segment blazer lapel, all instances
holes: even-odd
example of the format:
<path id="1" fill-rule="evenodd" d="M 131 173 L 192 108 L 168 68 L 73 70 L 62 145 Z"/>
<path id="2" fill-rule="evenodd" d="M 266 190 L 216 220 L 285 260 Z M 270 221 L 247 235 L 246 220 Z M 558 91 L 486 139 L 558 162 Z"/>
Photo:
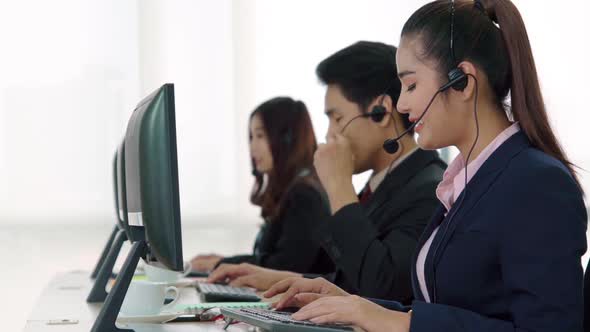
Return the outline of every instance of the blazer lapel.
<path id="1" fill-rule="evenodd" d="M 397 188 L 401 187 L 409 181 L 430 163 L 437 162 L 442 162 L 438 157 L 437 152 L 418 149 L 404 161 L 395 168 L 391 173 L 387 175 L 374 193 L 372 198 L 368 202 L 366 209 L 366 213 L 370 216 L 391 200 L 391 197 Z"/>
<path id="2" fill-rule="evenodd" d="M 486 160 L 482 166 L 472 178 L 448 213 L 444 216 L 445 209 L 443 208 L 442 216 L 438 213 L 427 228 L 430 236 L 438 224 L 441 224 L 429 250 L 425 265 L 425 277 L 430 298 L 432 299 L 435 274 L 434 270 L 440 259 L 449 241 L 460 223 L 468 223 L 470 220 L 464 220 L 470 211 L 482 197 L 487 190 L 495 181 L 512 158 L 526 148 L 531 145 L 524 133 L 520 132 L 511 137 L 505 142 Z M 421 240 L 420 249 L 428 238 Z"/>
<path id="3" fill-rule="evenodd" d="M 435 275 L 435 268 L 441 257 L 458 224 L 462 221 L 467 214 L 479 200 L 486 190 L 494 181 L 500 170 L 478 177 L 477 182 L 469 182 L 470 189 L 466 190 L 458 197 L 457 201 L 446 215 L 444 215 L 445 207 L 442 208 L 443 212 L 442 216 L 438 216 L 437 221 L 439 228 L 435 237 L 431 244 L 425 263 L 425 278 L 430 298 L 432 301 L 434 292 L 433 288 Z"/>
<path id="4" fill-rule="evenodd" d="M 440 224 L 444 217 L 445 209 L 441 203 L 436 210 L 433 216 L 425 229 L 418 242 L 417 247 L 413 255 L 413 264 L 411 270 L 411 276 L 413 292 L 414 296 L 416 300 L 424 301 L 425 299 L 424 294 L 422 294 L 417 276 L 417 258 L 420 251 L 423 247 L 425 243 L 430 237 L 434 231 L 436 227 Z M 427 275 L 425 268 L 425 276 Z"/>

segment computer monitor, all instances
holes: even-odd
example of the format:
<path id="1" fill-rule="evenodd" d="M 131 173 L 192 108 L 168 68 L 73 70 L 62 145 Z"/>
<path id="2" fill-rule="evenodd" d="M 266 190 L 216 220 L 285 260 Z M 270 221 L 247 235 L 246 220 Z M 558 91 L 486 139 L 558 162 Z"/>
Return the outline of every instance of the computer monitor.
<path id="1" fill-rule="evenodd" d="M 132 115 L 128 125 L 125 141 L 126 178 L 128 221 L 130 228 L 145 226 L 145 236 L 150 245 L 152 255 L 162 264 L 172 270 L 183 271 L 183 265 L 179 197 L 174 98 L 174 89 L 172 84 L 166 84 L 143 100 Z"/>
<path id="2" fill-rule="evenodd" d="M 114 235 L 112 241 L 109 239 L 110 243 L 107 243 L 108 251 L 98 269 L 94 283 L 90 289 L 86 302 L 93 303 L 100 302 L 104 302 L 107 296 L 106 285 L 113 276 L 113 269 L 114 267 L 124 242 L 132 237 L 130 228 L 127 222 L 127 203 L 125 185 L 125 140 L 119 146 L 114 159 L 113 168 L 113 182 L 115 190 L 115 204 L 116 208 L 117 222 L 113 231 Z"/>
<path id="3" fill-rule="evenodd" d="M 113 183 L 114 195 L 114 201 L 116 216 L 117 223 L 116 224 L 117 226 L 121 226 L 120 212 L 119 197 L 119 186 L 118 182 L 119 177 L 118 172 L 118 164 L 119 160 L 118 156 L 119 152 L 119 149 L 117 149 L 114 156 L 112 166 Z"/>
<path id="4" fill-rule="evenodd" d="M 124 140 L 119 146 L 114 159 L 113 168 L 113 175 L 115 194 L 115 201 L 117 220 L 112 236 L 112 240 L 107 244 L 108 250 L 102 262 L 99 262 L 100 266 L 97 271 L 95 281 L 91 289 L 87 298 L 87 302 L 91 303 L 102 302 L 107 298 L 106 286 L 108 282 L 113 275 L 113 269 L 123 244 L 130 236 L 130 231 L 126 221 L 126 212 L 125 171 Z"/>
<path id="5" fill-rule="evenodd" d="M 115 326 L 116 319 L 140 257 L 144 257 L 147 261 L 156 260 L 171 270 L 182 271 L 183 265 L 178 176 L 174 97 L 174 88 L 172 84 L 165 84 L 138 104 L 129 121 L 125 138 L 125 179 L 127 218 L 133 244 L 128 256 L 92 328 L 93 332 L 122 331 Z"/>
<path id="6" fill-rule="evenodd" d="M 128 221 L 128 204 L 127 202 L 128 198 L 126 184 L 126 179 L 127 175 L 126 170 L 125 141 L 124 139 L 119 146 L 118 150 L 117 167 L 117 186 L 118 190 L 117 192 L 119 205 L 118 216 L 120 228 L 124 231 L 129 241 L 133 242 L 137 239 L 142 239 L 144 230 L 141 228 L 131 228 Z"/>

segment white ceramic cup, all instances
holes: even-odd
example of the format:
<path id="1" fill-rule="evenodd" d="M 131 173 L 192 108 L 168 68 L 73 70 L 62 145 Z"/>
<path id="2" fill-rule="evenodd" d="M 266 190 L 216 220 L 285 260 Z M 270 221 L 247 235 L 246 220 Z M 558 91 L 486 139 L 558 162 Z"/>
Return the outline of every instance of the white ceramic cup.
<path id="1" fill-rule="evenodd" d="M 120 311 L 125 315 L 131 316 L 150 315 L 155 315 L 167 309 L 170 309 L 177 301 L 180 295 L 179 289 L 164 282 L 154 282 L 143 280 L 135 280 L 131 282 L 126 294 Z M 173 298 L 172 302 L 165 305 L 164 302 L 167 297 Z M 173 297 L 169 295 L 173 293 Z"/>
<path id="2" fill-rule="evenodd" d="M 163 267 L 150 264 L 145 264 L 144 267 L 145 273 L 149 281 L 170 283 L 178 281 L 178 279 L 185 277 L 190 273 L 191 269 L 191 265 L 188 261 L 184 266 L 184 270 L 182 273 L 175 271 L 170 270 Z"/>

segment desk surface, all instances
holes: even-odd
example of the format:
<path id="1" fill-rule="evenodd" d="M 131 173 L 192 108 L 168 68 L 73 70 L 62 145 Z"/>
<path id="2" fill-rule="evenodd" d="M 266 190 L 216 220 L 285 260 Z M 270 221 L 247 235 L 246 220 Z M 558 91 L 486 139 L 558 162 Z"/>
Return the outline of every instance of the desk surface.
<path id="1" fill-rule="evenodd" d="M 72 272 L 58 275 L 45 287 L 29 317 L 23 331 L 28 332 L 51 332 L 90 331 L 96 317 L 100 311 L 102 304 L 90 304 L 85 301 L 92 285 L 88 272 L 79 271 Z M 177 332 L 190 331 L 210 331 L 221 332 L 223 327 L 223 322 L 189 322 L 158 324 L 116 324 L 121 328 L 131 328 L 138 332 L 173 331 Z M 187 288 L 181 288 L 181 295 L 177 304 L 192 304 L 201 302 L 196 291 L 192 286 Z M 61 319 L 77 320 L 78 324 L 66 325 L 47 325 L 48 321 Z M 245 332 L 254 329 L 245 324 L 236 324 L 227 329 L 231 332 Z"/>

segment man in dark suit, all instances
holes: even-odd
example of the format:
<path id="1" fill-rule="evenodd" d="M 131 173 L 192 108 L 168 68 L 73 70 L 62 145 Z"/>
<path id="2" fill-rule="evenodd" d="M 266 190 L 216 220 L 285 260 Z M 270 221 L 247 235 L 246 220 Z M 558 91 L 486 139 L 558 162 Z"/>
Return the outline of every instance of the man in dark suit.
<path id="1" fill-rule="evenodd" d="M 396 112 L 395 107 L 401 86 L 396 74 L 395 47 L 376 42 L 358 42 L 337 52 L 321 62 L 316 69 L 317 76 L 327 87 L 325 97 L 325 112 L 330 121 L 326 143 L 319 147 L 315 157 L 315 166 L 329 198 L 331 211 L 338 211 L 325 221 L 315 235 L 334 265 L 334 272 L 324 276 L 349 292 L 369 297 L 383 297 L 407 303 L 413 298 L 410 277 L 410 264 L 419 238 L 438 203 L 434 190 L 442 178 L 446 165 L 435 152 L 419 150 L 412 135 L 406 135 L 399 141 L 400 147 L 393 155 L 383 151 L 382 144 L 388 137 L 397 136 L 412 125 L 407 117 Z M 290 272 L 265 269 L 247 264 L 232 266 L 222 265 L 210 276 L 210 281 L 230 279 L 234 285 L 266 289 L 279 280 L 298 275 Z M 357 196 L 352 185 L 352 176 L 372 169 L 372 175 L 362 191 Z M 318 262 L 325 263 L 325 258 L 318 258 Z"/>

